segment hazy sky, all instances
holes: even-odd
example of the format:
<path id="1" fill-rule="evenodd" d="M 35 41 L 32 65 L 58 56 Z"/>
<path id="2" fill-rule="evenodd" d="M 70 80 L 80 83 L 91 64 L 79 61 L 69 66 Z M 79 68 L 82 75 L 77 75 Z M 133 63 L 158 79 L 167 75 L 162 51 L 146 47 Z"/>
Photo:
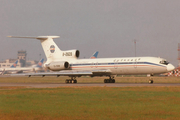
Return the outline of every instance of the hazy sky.
<path id="1" fill-rule="evenodd" d="M 177 60 L 178 54 L 177 48 L 180 41 L 180 0 L 0 0 L 0 60 L 4 60 L 10 58 L 17 58 L 17 50 L 27 50 L 27 59 L 36 60 L 40 59 L 39 53 L 44 59 L 45 57 L 43 50 L 39 41 L 31 39 L 19 39 L 7 38 L 8 35 L 25 36 L 55 35 L 62 36 L 58 39 L 54 39 L 61 50 L 77 49 L 81 51 L 80 58 L 89 58 L 95 51 L 99 51 L 99 57 L 128 57 L 135 56 L 134 48 L 135 49 L 133 40 L 137 39 L 137 56 L 150 56 L 166 58 L 169 61 L 175 66 L 179 65 Z"/>

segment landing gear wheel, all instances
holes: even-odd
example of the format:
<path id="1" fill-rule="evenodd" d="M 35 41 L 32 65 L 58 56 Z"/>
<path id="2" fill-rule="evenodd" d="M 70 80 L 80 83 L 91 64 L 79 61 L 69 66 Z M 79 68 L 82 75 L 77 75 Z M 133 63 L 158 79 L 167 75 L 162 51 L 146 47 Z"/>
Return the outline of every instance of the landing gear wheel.
<path id="1" fill-rule="evenodd" d="M 115 83 L 115 79 L 114 80 L 113 78 L 112 83 Z"/>
<path id="2" fill-rule="evenodd" d="M 72 80 L 72 83 L 77 83 L 77 80 Z"/>
<path id="3" fill-rule="evenodd" d="M 66 78 L 65 83 L 77 83 L 77 80 L 75 79 L 67 79 Z"/>
<path id="4" fill-rule="evenodd" d="M 107 83 L 107 79 L 104 79 L 104 83 Z"/>
<path id="5" fill-rule="evenodd" d="M 69 83 L 69 80 L 66 80 L 65 83 Z"/>
<path id="6" fill-rule="evenodd" d="M 152 84 L 153 82 L 153 80 L 149 80 L 149 84 Z"/>
<path id="7" fill-rule="evenodd" d="M 113 80 L 111 79 L 108 81 L 111 83 L 113 83 Z"/>
<path id="8" fill-rule="evenodd" d="M 115 83 L 115 79 L 104 79 L 104 83 Z"/>

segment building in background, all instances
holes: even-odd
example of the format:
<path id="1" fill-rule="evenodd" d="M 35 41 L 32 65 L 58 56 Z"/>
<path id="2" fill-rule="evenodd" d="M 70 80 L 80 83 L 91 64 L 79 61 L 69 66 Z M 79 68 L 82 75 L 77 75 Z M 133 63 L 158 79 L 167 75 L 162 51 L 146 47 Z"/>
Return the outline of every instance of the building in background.
<path id="1" fill-rule="evenodd" d="M 30 66 L 36 64 L 37 64 L 38 61 L 32 60 L 30 60 L 26 61 L 26 57 L 27 55 L 26 51 L 20 50 L 22 51 L 18 51 L 17 58 L 17 59 L 7 59 L 4 61 L 0 61 L 0 68 L 4 68 L 9 67 L 13 64 L 14 64 L 14 63 L 18 58 L 17 68 L 18 67 L 25 67 Z"/>
<path id="2" fill-rule="evenodd" d="M 17 59 L 6 59 L 5 61 L 1 61 L 0 64 L 0 68 L 4 68 L 9 67 L 14 64 Z M 21 64 L 18 59 L 18 62 L 16 66 L 17 67 L 21 67 Z"/>
<path id="3" fill-rule="evenodd" d="M 18 57 L 20 64 L 21 62 L 21 67 L 25 67 L 26 65 L 26 55 L 27 55 L 26 51 L 20 50 L 22 51 L 18 51 Z"/>

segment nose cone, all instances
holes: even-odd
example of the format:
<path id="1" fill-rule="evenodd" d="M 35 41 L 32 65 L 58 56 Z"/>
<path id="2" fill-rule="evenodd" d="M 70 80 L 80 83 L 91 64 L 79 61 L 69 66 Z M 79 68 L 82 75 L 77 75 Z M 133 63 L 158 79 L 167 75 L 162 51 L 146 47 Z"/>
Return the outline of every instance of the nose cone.
<path id="1" fill-rule="evenodd" d="M 174 70 L 175 68 L 172 64 L 168 64 L 167 66 L 167 70 L 168 72 Z"/>

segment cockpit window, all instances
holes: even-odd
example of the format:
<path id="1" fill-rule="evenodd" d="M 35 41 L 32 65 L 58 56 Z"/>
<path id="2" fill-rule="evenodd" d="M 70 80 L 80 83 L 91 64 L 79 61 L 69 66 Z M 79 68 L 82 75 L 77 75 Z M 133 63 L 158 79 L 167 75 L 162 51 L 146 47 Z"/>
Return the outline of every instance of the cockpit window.
<path id="1" fill-rule="evenodd" d="M 160 61 L 161 65 L 162 64 L 168 65 L 170 63 L 168 61 L 164 60 Z"/>

